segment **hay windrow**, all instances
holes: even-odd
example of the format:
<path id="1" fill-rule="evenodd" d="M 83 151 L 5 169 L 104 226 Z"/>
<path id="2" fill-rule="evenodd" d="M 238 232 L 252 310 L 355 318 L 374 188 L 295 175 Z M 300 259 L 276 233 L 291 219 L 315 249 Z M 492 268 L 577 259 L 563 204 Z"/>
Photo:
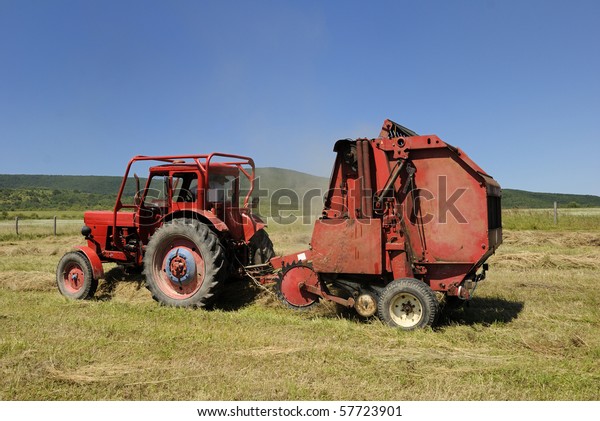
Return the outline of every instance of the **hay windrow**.
<path id="1" fill-rule="evenodd" d="M 585 255 L 573 256 L 569 256 L 538 252 L 518 252 L 516 253 L 500 253 L 489 261 L 495 267 L 521 269 L 541 268 L 554 269 L 600 269 L 600 252 L 596 253 L 589 253 Z"/>
<path id="2" fill-rule="evenodd" d="M 526 246 L 543 246 L 548 244 L 559 247 L 600 247 L 600 233 L 590 232 L 560 232 L 538 231 L 503 231 L 503 242 L 505 245 Z"/>
<path id="3" fill-rule="evenodd" d="M 56 288 L 54 275 L 45 272 L 37 271 L 5 271 L 0 273 L 0 288 L 4 288 L 13 291 L 48 291 L 55 290 Z"/>
<path id="4" fill-rule="evenodd" d="M 503 235 L 503 244 L 494 256 L 490 259 L 490 263 L 495 267 L 519 269 L 520 270 L 536 268 L 559 269 L 600 269 L 600 233 L 574 232 L 514 231 L 505 231 Z"/>

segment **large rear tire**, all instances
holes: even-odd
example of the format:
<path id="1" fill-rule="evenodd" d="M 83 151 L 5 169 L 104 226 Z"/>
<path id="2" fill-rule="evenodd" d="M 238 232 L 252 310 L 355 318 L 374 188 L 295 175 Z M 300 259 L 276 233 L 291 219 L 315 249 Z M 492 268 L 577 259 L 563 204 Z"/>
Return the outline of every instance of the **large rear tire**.
<path id="1" fill-rule="evenodd" d="M 164 305 L 180 307 L 203 307 L 209 304 L 214 300 L 217 288 L 224 276 L 224 252 L 218 237 L 206 225 L 194 220 L 176 219 L 164 225 L 156 231 L 150 240 L 143 259 L 146 284 L 154 299 Z"/>
<path id="2" fill-rule="evenodd" d="M 58 288 L 61 294 L 71 299 L 87 299 L 93 297 L 96 291 L 98 284 L 98 280 L 93 278 L 93 274 L 90 262 L 82 253 L 76 252 L 69 252 L 62 257 L 57 267 L 56 279 Z"/>
<path id="3" fill-rule="evenodd" d="M 423 282 L 416 279 L 408 278 L 405 278 L 393 281 L 385 287 L 380 296 L 378 303 L 378 314 L 381 320 L 392 327 L 396 327 L 406 330 L 410 330 L 432 326 L 437 319 L 439 311 L 439 305 L 434 293 L 429 286 Z"/>

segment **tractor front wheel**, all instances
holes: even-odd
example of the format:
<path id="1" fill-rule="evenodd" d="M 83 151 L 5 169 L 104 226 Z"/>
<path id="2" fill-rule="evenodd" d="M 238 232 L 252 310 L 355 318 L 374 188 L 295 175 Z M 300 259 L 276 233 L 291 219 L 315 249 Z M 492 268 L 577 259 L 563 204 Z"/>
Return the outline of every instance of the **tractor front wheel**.
<path id="1" fill-rule="evenodd" d="M 433 325 L 437 318 L 439 311 L 439 305 L 434 293 L 429 286 L 423 282 L 416 279 L 408 278 L 405 278 L 393 281 L 385 287 L 380 296 L 378 303 L 378 314 L 381 320 L 393 327 L 398 327 L 404 330 L 411 330 L 425 327 Z"/>
<path id="2" fill-rule="evenodd" d="M 93 274 L 90 262 L 82 253 L 76 252 L 69 252 L 63 256 L 58 265 L 56 277 L 58 289 L 62 295 L 72 299 L 87 299 L 93 297 L 98 285 L 98 280 L 93 278 Z"/>
<path id="3" fill-rule="evenodd" d="M 225 270 L 223 249 L 217 235 L 210 230 L 208 226 L 195 220 L 176 219 L 164 225 L 156 231 L 149 241 L 143 260 L 146 285 L 155 300 L 165 305 L 180 307 L 203 307 L 212 302 L 217 291 L 217 287 L 224 275 Z"/>

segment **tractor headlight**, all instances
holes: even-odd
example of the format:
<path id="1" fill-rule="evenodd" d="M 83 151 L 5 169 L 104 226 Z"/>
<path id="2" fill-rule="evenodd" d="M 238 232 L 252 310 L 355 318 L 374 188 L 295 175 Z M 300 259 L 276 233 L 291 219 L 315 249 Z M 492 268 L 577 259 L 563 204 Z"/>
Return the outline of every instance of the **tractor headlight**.
<path id="1" fill-rule="evenodd" d="M 91 228 L 85 225 L 84 225 L 81 230 L 81 233 L 86 239 L 91 236 L 92 230 Z"/>

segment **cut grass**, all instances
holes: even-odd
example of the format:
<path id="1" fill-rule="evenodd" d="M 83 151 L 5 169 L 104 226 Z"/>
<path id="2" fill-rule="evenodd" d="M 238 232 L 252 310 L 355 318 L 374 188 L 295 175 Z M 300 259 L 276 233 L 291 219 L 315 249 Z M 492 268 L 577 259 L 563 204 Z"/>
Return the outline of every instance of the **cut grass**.
<path id="1" fill-rule="evenodd" d="M 230 284 L 216 308 L 210 311 L 166 308 L 152 301 L 140 275 L 127 277 L 117 268 L 110 270 L 92 301 L 69 301 L 58 294 L 54 285 L 54 270 L 61 255 L 83 239 L 79 236 L 0 242 L 0 400 L 479 400 L 598 400 L 600 376 L 600 295 L 597 288 L 597 274 L 600 267 L 599 234 L 528 231 L 505 233 L 506 242 L 492 259 L 488 278 L 479 288 L 471 306 L 445 311 L 437 328 L 411 332 L 396 331 L 375 320 L 365 322 L 328 304 L 307 312 L 294 312 L 279 305 L 272 295 L 246 283 Z M 285 252 L 303 249 L 310 238 L 311 227 L 271 226 L 271 237 Z"/>

